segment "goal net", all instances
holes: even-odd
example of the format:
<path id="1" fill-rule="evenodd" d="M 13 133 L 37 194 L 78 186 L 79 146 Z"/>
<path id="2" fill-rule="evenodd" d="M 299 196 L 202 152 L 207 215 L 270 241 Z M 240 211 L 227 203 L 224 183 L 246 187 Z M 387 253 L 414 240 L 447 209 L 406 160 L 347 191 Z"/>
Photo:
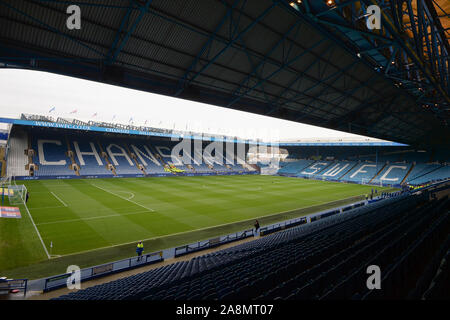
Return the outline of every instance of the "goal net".
<path id="1" fill-rule="evenodd" d="M 369 183 L 371 179 L 363 178 L 361 180 L 361 184 L 366 185 L 370 184 Z M 370 183 L 371 184 L 369 185 L 378 186 L 382 187 L 383 185 L 384 184 L 380 181 L 379 181 L 375 183 Z"/>
<path id="2" fill-rule="evenodd" d="M 1 178 L 0 183 L 0 187 L 5 187 L 5 188 L 9 186 L 10 185 L 12 180 L 11 176 L 7 177 Z"/>
<path id="3" fill-rule="evenodd" d="M 27 190 L 25 186 L 23 185 L 10 185 L 6 188 L 8 188 L 8 197 L 10 205 L 16 205 L 23 204 L 25 203 Z"/>

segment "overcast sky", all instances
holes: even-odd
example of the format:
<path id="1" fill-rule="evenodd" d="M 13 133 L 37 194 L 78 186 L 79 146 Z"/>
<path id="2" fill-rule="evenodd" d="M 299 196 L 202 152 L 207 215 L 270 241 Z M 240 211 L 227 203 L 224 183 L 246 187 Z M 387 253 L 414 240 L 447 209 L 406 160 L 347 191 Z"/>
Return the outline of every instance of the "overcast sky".
<path id="1" fill-rule="evenodd" d="M 264 140 L 279 140 L 283 141 L 295 139 L 326 138 L 349 138 L 358 136 L 346 133 L 253 114 L 180 99 L 83 80 L 49 73 L 33 71 L 12 69 L 0 69 L 0 117 L 20 118 L 21 113 L 45 115 L 55 117 L 73 118 L 85 121 L 93 120 L 126 124 L 130 124 L 131 117 L 133 124 L 139 126 L 143 125 L 157 127 L 182 130 L 186 129 L 199 132 L 222 134 L 254 139 L 258 137 Z M 54 107 L 54 111 L 48 112 Z"/>

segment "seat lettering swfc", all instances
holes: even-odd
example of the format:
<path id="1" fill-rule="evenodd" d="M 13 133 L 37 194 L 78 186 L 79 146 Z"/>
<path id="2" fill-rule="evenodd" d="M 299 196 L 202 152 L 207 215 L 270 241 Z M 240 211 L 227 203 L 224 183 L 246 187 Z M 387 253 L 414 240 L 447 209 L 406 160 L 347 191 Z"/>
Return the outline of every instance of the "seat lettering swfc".
<path id="1" fill-rule="evenodd" d="M 350 178 L 354 178 L 357 174 L 362 173 L 366 173 L 369 172 L 363 169 L 365 168 L 370 168 L 368 167 L 375 168 L 376 166 L 377 165 L 373 165 L 367 164 L 368 165 L 363 165 L 356 171 L 350 176 Z"/>

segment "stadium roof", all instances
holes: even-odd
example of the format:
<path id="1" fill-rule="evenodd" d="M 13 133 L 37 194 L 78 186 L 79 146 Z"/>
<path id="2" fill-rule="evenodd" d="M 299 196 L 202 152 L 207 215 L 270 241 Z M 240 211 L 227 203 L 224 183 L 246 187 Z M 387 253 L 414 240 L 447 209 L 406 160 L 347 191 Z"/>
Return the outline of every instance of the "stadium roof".
<path id="1" fill-rule="evenodd" d="M 353 1 L 334 1 L 331 8 L 324 1 L 226 0 L 141 0 L 56 1 L 0 0 L 0 61 L 7 67 L 22 67 L 58 73 L 217 105 L 384 139 L 418 145 L 436 144 L 447 145 L 449 135 L 448 118 L 450 106 L 448 71 L 449 67 L 447 31 L 439 23 L 433 1 L 421 0 L 412 15 L 436 27 L 419 40 L 408 38 L 402 30 L 415 34 L 416 26 L 404 19 L 394 19 L 393 10 L 383 5 L 383 30 L 374 32 L 368 31 L 362 18 L 365 6 L 379 3 L 375 0 Z M 81 7 L 81 30 L 70 30 L 66 28 L 67 8 L 71 3 Z"/>
<path id="2" fill-rule="evenodd" d="M 376 139 L 363 137 L 352 137 L 333 139 L 320 138 L 312 139 L 300 139 L 289 141 L 265 141 L 261 139 L 255 140 L 234 136 L 219 135 L 180 130 L 171 130 L 160 128 L 118 124 L 92 121 L 85 122 L 75 119 L 67 119 L 61 118 L 55 119 L 47 116 L 22 114 L 21 119 L 3 118 L 0 117 L 0 122 L 5 124 L 58 129 L 79 130 L 86 132 L 98 132 L 110 134 L 123 134 L 159 137 L 178 139 L 196 139 L 206 141 L 228 142 L 237 143 L 243 143 L 273 146 L 316 146 L 320 145 L 327 146 L 406 146 L 404 144 Z M 0 129 L 0 140 L 2 136 L 2 132 Z"/>

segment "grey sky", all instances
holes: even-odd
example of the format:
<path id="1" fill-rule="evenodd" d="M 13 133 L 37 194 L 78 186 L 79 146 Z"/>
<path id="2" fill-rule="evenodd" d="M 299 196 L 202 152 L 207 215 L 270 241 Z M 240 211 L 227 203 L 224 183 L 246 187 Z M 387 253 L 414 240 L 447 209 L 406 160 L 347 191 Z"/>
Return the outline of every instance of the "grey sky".
<path id="1" fill-rule="evenodd" d="M 138 126 L 143 125 L 173 129 L 199 131 L 206 133 L 213 133 L 237 136 L 254 139 L 258 137 L 264 140 L 280 139 L 284 141 L 296 139 L 325 138 L 359 138 L 355 135 L 293 122 L 253 114 L 145 92 L 134 90 L 48 73 L 24 70 L 8 69 L 0 69 L 0 117 L 19 118 L 21 113 L 48 115 L 55 117 L 75 118 L 84 121 L 93 120 L 126 124 L 133 118 L 133 124 Z M 53 107 L 57 108 L 52 113 L 48 111 Z M 75 114 L 69 113 L 77 109 Z"/>

